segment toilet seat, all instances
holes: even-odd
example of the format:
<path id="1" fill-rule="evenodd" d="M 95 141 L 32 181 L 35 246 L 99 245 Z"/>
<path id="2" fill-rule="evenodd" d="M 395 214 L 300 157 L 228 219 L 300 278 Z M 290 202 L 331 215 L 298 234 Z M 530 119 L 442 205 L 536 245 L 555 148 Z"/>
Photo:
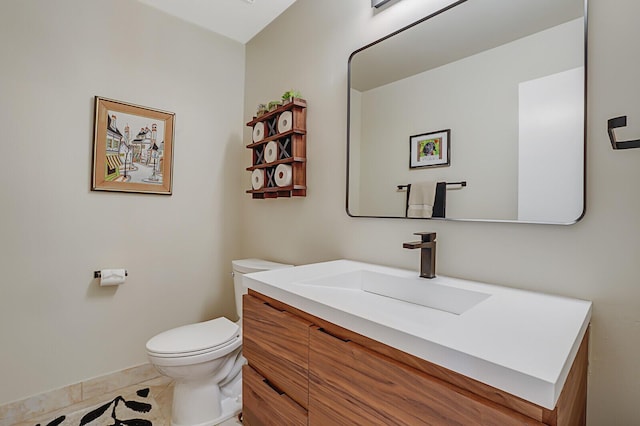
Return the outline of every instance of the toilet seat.
<path id="1" fill-rule="evenodd" d="M 208 354 L 215 352 L 223 351 L 229 347 L 241 342 L 240 326 L 223 317 L 211 320 L 179 327 L 161 333 L 150 339 L 146 345 L 147 353 L 152 356 L 160 358 L 185 358 Z"/>

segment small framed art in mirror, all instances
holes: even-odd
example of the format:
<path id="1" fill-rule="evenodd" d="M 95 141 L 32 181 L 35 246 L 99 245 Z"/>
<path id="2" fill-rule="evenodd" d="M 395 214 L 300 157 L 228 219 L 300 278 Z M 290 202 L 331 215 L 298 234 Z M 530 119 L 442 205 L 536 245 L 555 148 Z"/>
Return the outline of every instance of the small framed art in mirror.
<path id="1" fill-rule="evenodd" d="M 433 132 L 410 136 L 410 168 L 441 167 L 450 165 L 450 137 L 451 131 L 449 129 Z"/>

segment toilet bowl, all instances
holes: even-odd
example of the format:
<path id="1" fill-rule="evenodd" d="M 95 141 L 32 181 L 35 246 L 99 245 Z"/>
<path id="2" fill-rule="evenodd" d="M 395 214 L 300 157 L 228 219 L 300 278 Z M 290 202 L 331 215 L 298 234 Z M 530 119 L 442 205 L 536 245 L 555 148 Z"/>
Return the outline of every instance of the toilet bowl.
<path id="1" fill-rule="evenodd" d="M 148 359 L 160 373 L 175 380 L 172 410 L 172 426 L 213 426 L 239 413 L 242 407 L 241 392 L 241 369 L 245 361 L 242 355 L 241 319 L 235 323 L 224 317 L 220 317 L 208 321 L 177 327 L 154 336 L 146 344 Z M 242 274 L 292 266 L 258 259 L 244 259 L 232 261 L 236 304 L 239 318 L 242 312 L 242 295 L 247 292 L 242 283 Z"/>

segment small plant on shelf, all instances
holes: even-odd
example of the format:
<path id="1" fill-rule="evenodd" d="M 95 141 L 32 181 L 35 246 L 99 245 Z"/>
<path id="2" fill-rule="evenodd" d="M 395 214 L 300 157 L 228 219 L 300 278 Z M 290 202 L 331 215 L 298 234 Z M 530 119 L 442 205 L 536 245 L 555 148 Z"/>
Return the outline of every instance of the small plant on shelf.
<path id="1" fill-rule="evenodd" d="M 265 114 L 268 110 L 267 106 L 264 104 L 259 104 L 257 107 L 257 112 L 256 114 L 258 117 Z"/>
<path id="2" fill-rule="evenodd" d="M 289 90 L 285 92 L 284 92 L 282 96 L 282 100 L 284 104 L 285 103 L 292 102 L 294 98 L 301 98 L 302 96 L 300 92 L 296 90 Z"/>
<path id="3" fill-rule="evenodd" d="M 272 111 L 278 108 L 278 107 L 282 105 L 282 103 L 283 102 L 274 100 L 275 101 L 271 101 L 268 103 L 268 107 L 269 111 Z"/>

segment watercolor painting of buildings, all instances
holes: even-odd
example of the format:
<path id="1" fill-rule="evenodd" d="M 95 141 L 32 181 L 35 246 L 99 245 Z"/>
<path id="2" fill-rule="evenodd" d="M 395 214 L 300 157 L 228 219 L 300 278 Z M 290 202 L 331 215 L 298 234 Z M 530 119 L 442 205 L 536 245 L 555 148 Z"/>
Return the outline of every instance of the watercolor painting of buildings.
<path id="1" fill-rule="evenodd" d="M 96 120 L 94 146 L 94 157 L 93 190 L 102 190 L 157 193 L 166 194 L 171 192 L 173 132 L 175 114 L 96 97 Z"/>

